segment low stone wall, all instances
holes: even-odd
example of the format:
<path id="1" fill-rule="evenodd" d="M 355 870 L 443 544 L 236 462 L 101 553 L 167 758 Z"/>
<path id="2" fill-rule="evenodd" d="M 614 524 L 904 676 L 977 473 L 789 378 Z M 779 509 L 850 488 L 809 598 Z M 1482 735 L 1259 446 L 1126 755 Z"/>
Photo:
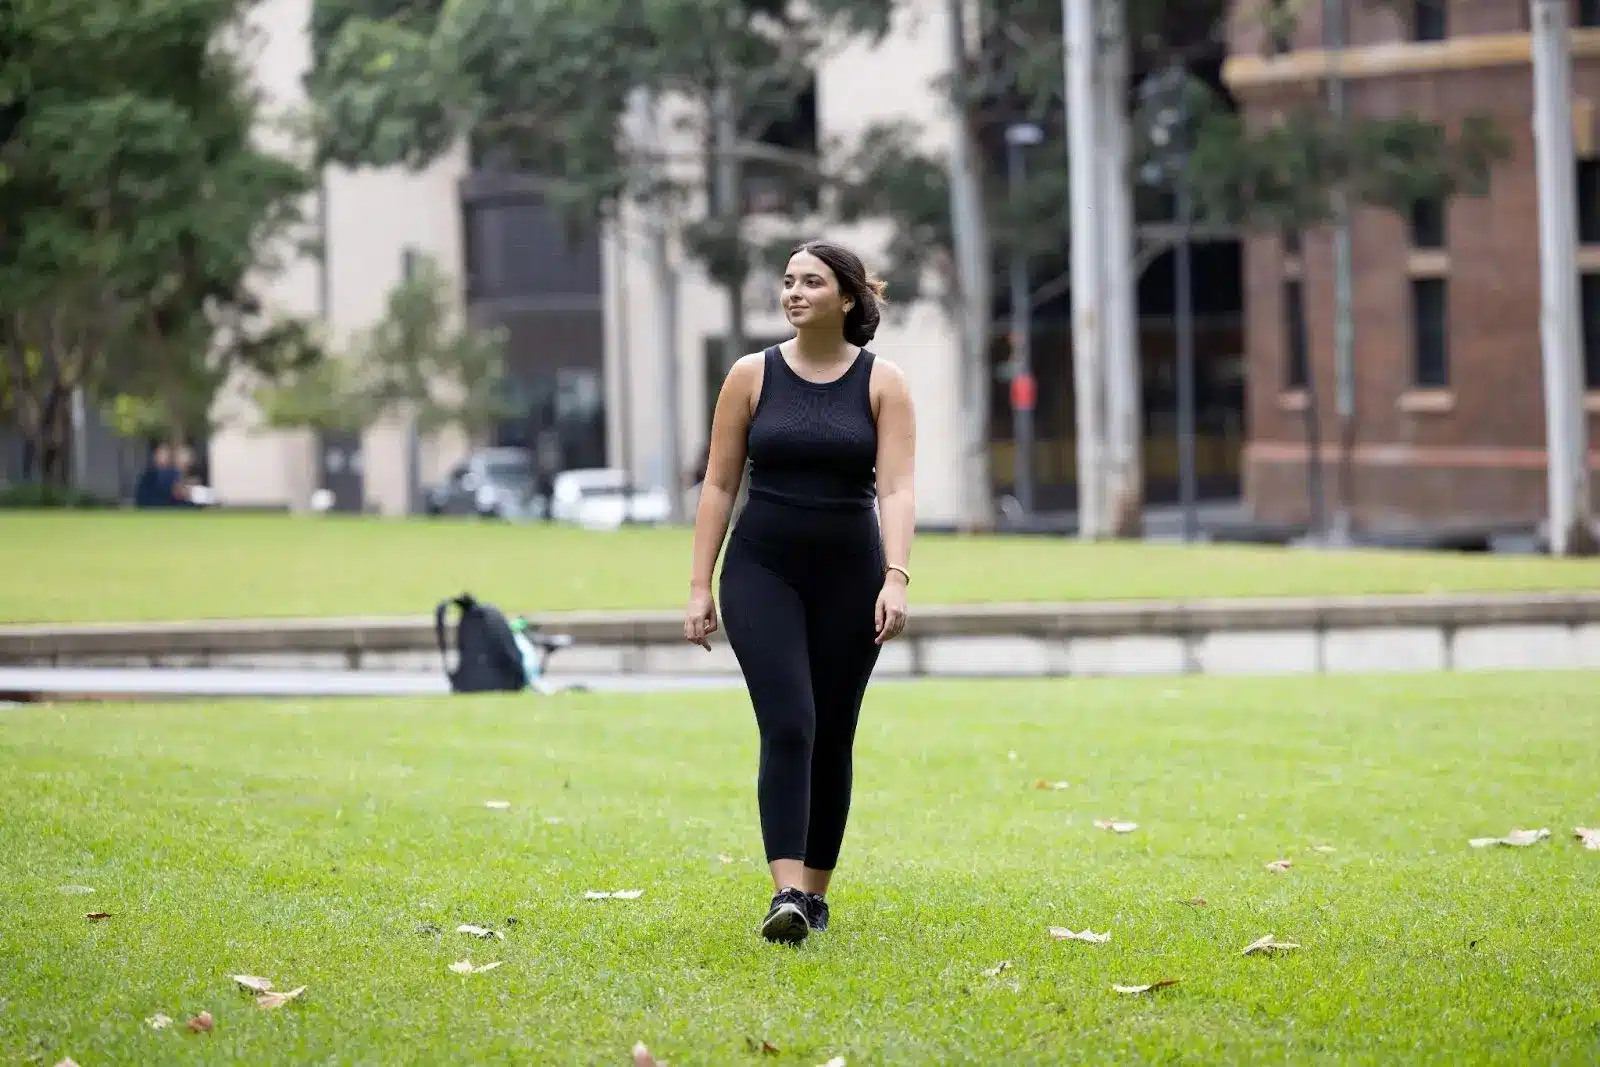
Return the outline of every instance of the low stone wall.
<path id="1" fill-rule="evenodd" d="M 1600 669 L 1600 593 L 1560 594 L 1389 596 L 1194 601 L 918 606 L 905 636 L 885 648 L 878 673 L 905 676 L 1009 675 L 1024 676 L 1184 673 L 1242 674 L 1455 669 Z M 162 623 L 0 627 L 0 666 L 249 668 L 304 670 L 428 670 L 439 666 L 431 618 L 261 619 Z M 709 653 L 682 641 L 680 612 L 670 611 L 569 613 L 532 617 L 544 628 L 573 635 L 577 643 L 553 658 L 551 674 L 732 674 L 738 667 L 720 634 Z"/>

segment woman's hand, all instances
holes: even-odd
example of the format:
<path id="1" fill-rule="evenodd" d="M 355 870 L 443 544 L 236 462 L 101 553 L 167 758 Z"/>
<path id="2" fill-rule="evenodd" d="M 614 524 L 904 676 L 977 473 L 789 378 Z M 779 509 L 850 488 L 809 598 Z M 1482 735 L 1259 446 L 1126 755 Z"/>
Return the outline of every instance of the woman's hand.
<path id="1" fill-rule="evenodd" d="M 897 571 L 891 571 L 887 577 L 877 599 L 875 611 L 876 644 L 882 645 L 900 635 L 905 628 L 907 617 L 907 605 L 906 583 Z"/>
<path id="2" fill-rule="evenodd" d="M 710 651 L 709 635 L 715 632 L 718 628 L 715 602 L 710 589 L 692 590 L 686 611 L 684 626 L 684 633 L 687 641 Z"/>

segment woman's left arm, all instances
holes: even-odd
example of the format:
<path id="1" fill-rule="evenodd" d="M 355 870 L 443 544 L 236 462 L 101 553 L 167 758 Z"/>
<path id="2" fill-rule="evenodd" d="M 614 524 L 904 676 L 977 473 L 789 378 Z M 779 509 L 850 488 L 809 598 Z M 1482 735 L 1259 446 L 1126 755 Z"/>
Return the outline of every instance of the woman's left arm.
<path id="1" fill-rule="evenodd" d="M 905 624 L 905 587 L 909 582 L 910 553 L 915 529 L 914 467 L 915 459 L 915 416 L 909 388 L 902 371 L 892 362 L 877 360 L 875 366 L 874 383 L 880 383 L 876 407 L 877 437 L 876 477 L 887 570 L 883 594 L 879 596 L 877 625 L 879 643 L 899 635 Z"/>

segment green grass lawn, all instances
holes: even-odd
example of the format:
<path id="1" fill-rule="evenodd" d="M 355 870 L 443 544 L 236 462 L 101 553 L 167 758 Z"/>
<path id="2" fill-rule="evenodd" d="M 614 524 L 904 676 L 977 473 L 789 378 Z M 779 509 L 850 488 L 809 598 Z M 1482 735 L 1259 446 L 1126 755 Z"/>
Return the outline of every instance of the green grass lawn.
<path id="1" fill-rule="evenodd" d="M 1571 840 L 1572 826 L 1600 824 L 1595 675 L 884 684 L 871 692 L 859 739 L 855 806 L 828 931 L 796 950 L 762 944 L 755 932 L 767 895 L 754 807 L 755 734 L 742 694 L 33 708 L 0 711 L 0 1061 L 11 1063 L 474 1063 L 623 1064 L 638 1039 L 671 1064 L 888 1064 L 1142 1062 L 1593 1063 L 1600 1055 L 1600 856 Z M 309 989 L 296 1003 L 262 1012 L 228 980 L 239 972 Z M 1549 826 L 1553 839 L 1527 849 L 1469 849 L 1468 838 Z M 1243 947 L 1268 932 L 1304 947 L 1280 958 L 1241 957 Z M 1053 943 L 1049 925 L 1111 932 L 1109 944 Z M 498 928 L 506 939 L 484 943 L 454 931 L 463 922 Z M 1166 978 L 1181 984 L 1141 997 L 1110 988 Z M 211 1035 L 188 1034 L 184 1021 L 203 1010 L 216 1019 Z M 592 890 L 643 889 L 639 900 L 584 900 Z M 1094 829 L 1098 817 L 1137 820 L 1126 836 Z M 463 977 L 447 968 L 465 958 L 502 968 Z M 159 1011 L 178 1022 L 158 1033 L 142 1022 Z M 773 1056 L 748 1053 L 746 1039 L 777 1045 Z"/>
<path id="2" fill-rule="evenodd" d="M 514 611 L 681 607 L 689 577 L 690 533 L 683 529 L 633 529 L 600 534 L 556 526 L 247 515 L 0 512 L 0 619 L 13 622 L 427 613 L 438 600 L 466 589 Z M 923 603 L 1585 588 L 1600 588 L 1600 566 L 1593 562 L 1415 553 L 1322 553 L 1259 547 L 1196 547 L 1117 544 L 1086 546 L 1063 539 L 924 536 L 915 545 L 913 601 Z"/>

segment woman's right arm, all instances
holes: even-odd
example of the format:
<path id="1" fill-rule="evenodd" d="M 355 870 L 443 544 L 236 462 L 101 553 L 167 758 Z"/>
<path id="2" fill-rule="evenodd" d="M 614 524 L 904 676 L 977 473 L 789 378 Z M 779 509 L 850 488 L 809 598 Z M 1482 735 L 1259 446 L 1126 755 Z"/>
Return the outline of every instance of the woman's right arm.
<path id="1" fill-rule="evenodd" d="M 758 354 L 739 359 L 728 374 L 719 393 L 713 416 L 706 475 L 701 490 L 694 527 L 693 554 L 690 588 L 691 595 L 710 595 L 716 562 L 725 537 L 733 505 L 744 471 L 752 401 L 758 390 L 764 359 Z"/>

